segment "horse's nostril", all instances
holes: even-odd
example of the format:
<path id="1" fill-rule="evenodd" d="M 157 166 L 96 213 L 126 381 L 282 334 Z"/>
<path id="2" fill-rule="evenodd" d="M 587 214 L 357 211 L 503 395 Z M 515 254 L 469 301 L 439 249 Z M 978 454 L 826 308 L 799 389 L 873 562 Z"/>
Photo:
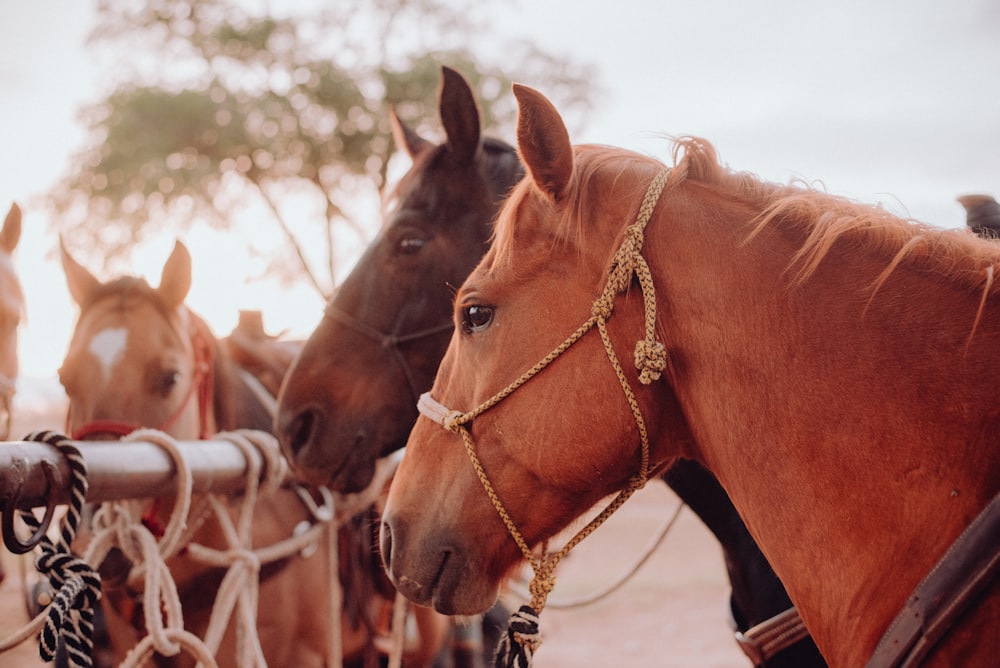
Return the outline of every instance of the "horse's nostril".
<path id="1" fill-rule="evenodd" d="M 316 416 L 312 410 L 306 410 L 297 415 L 290 425 L 288 432 L 290 435 L 289 446 L 293 456 L 297 456 L 301 451 L 307 447 L 312 439 L 315 426 L 317 422 Z"/>

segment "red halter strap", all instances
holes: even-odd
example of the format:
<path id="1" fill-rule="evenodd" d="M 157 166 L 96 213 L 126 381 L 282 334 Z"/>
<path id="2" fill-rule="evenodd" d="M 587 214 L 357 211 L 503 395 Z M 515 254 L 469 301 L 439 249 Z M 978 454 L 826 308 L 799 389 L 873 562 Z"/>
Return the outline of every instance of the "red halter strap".
<path id="1" fill-rule="evenodd" d="M 214 390 L 214 340 L 206 324 L 200 318 L 189 312 L 190 322 L 189 334 L 194 354 L 194 371 L 192 381 L 185 396 L 174 413 L 154 429 L 167 431 L 181 416 L 196 393 L 199 418 L 199 439 L 209 439 L 215 432 L 215 421 L 210 406 Z M 72 432 L 71 437 L 75 440 L 82 440 L 94 434 L 110 433 L 122 438 L 143 426 L 112 420 L 97 420 L 84 424 Z"/>

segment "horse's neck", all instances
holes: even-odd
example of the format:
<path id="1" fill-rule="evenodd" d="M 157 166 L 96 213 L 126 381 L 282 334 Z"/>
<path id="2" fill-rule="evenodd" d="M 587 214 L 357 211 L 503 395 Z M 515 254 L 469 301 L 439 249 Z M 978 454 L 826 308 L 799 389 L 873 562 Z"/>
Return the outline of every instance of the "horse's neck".
<path id="1" fill-rule="evenodd" d="M 266 403 L 248 383 L 237 364 L 223 354 L 224 350 L 217 344 L 214 365 L 214 378 L 213 405 L 216 427 L 219 431 L 242 429 L 253 429 L 271 432 L 273 428 L 273 418 Z"/>
<path id="2" fill-rule="evenodd" d="M 1000 424 L 993 389 L 1000 372 L 1000 360 L 987 349 L 1000 335 L 1000 319 L 984 317 L 967 350 L 963 348 L 975 318 L 978 296 L 900 267 L 871 299 L 870 284 L 888 264 L 864 266 L 867 249 L 833 249 L 813 275 L 797 286 L 790 284 L 788 264 L 796 247 L 776 232 L 746 243 L 745 227 L 684 236 L 671 220 L 660 221 L 674 233 L 653 247 L 657 286 L 669 286 L 670 294 L 660 296 L 662 329 L 674 363 L 673 380 L 681 409 L 697 444 L 697 456 L 719 477 L 822 647 L 843 646 L 849 636 L 856 654 L 842 658 L 847 666 L 863 662 L 884 628 L 922 576 L 996 490 L 986 488 L 1000 477 L 996 455 Z"/>
<path id="3" fill-rule="evenodd" d="M 785 590 L 743 523 L 726 492 L 710 472 L 696 462 L 689 460 L 679 460 L 662 477 L 674 491 L 698 516 L 718 540 L 723 550 L 732 588 L 731 603 L 738 628 L 742 631 L 771 618 L 788 609 L 792 605 Z"/>

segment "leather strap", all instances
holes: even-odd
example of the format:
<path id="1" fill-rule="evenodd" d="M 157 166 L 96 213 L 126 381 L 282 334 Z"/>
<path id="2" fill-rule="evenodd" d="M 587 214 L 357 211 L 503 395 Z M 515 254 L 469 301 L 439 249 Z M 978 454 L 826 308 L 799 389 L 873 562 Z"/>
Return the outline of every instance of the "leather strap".
<path id="1" fill-rule="evenodd" d="M 888 628 L 872 655 L 866 668 L 890 668 L 918 666 L 931 650 L 947 633 L 958 618 L 980 593 L 987 591 L 995 584 L 997 572 L 1000 568 L 1000 493 L 992 500 L 957 539 L 910 596 L 903 608 Z"/>
<path id="2" fill-rule="evenodd" d="M 735 637 L 740 648 L 756 667 L 766 666 L 768 661 L 783 650 L 808 637 L 809 633 L 802 621 L 796 608 L 792 607 L 787 610 L 743 632 L 736 631 Z"/>

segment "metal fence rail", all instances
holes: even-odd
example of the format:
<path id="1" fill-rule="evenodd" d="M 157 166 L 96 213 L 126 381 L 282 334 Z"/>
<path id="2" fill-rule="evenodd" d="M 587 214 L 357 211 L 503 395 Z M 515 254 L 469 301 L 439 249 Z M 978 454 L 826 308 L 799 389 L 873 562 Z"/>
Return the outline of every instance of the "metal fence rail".
<path id="1" fill-rule="evenodd" d="M 97 502 L 173 495 L 177 491 L 176 468 L 168 453 L 154 443 L 143 441 L 76 442 L 77 446 L 87 464 L 89 487 L 86 501 Z M 0 442 L 0 512 L 4 513 L 69 502 L 71 477 L 68 463 L 56 448 L 44 443 L 28 441 Z M 244 490 L 248 468 L 247 455 L 236 445 L 226 440 L 177 441 L 177 446 L 192 471 L 193 492 L 238 493 Z M 45 467 L 56 474 L 46 475 Z M 254 451 L 250 456 L 260 458 Z"/>

